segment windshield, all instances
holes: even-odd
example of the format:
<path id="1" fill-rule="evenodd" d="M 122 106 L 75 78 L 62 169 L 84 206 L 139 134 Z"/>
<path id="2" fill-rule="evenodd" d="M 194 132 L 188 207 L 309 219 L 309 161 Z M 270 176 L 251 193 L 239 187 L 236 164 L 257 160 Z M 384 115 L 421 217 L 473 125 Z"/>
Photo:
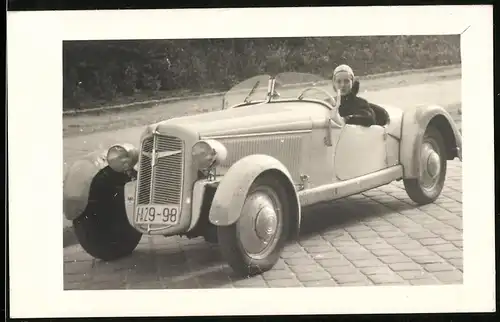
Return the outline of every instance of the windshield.
<path id="1" fill-rule="evenodd" d="M 245 80 L 232 87 L 224 96 L 223 101 L 223 107 L 224 109 L 232 107 L 237 104 L 254 102 L 265 101 L 267 97 L 268 85 L 270 77 L 269 75 L 258 75 Z"/>
<path id="2" fill-rule="evenodd" d="M 313 74 L 290 72 L 281 73 L 276 76 L 275 90 L 279 93 L 281 99 L 285 99 L 298 98 L 305 89 L 312 87 L 321 89 L 323 91 L 315 90 L 310 90 L 304 93 L 302 97 L 304 99 L 315 99 L 324 100 L 328 98 L 328 95 L 323 92 L 324 91 L 331 95 L 335 97 L 331 81 L 321 76 Z"/>
<path id="3" fill-rule="evenodd" d="M 321 76 L 315 74 L 291 72 L 285 72 L 276 75 L 274 89 L 274 94 L 271 100 L 286 99 L 297 99 L 302 94 L 301 98 L 306 99 L 327 100 L 332 106 L 335 102 L 331 102 L 330 95 L 335 99 L 336 95 L 333 90 L 331 81 Z M 232 88 L 225 94 L 223 102 L 224 102 L 223 108 L 229 108 L 238 104 L 265 101 L 267 98 L 269 75 L 259 75 L 245 80 L 239 83 Z M 304 90 L 312 87 L 320 89 L 318 90 L 309 90 L 304 93 Z"/>

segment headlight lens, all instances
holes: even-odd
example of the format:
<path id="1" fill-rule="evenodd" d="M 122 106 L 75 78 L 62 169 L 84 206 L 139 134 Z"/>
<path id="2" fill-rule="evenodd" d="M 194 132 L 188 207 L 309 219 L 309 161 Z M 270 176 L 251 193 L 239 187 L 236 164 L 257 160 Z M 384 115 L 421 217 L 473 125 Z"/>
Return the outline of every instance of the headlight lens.
<path id="1" fill-rule="evenodd" d="M 108 151 L 107 156 L 107 160 L 109 167 L 115 171 L 124 173 L 130 170 L 134 167 L 138 160 L 138 153 L 137 149 L 133 146 L 129 144 L 125 144 L 121 145 L 115 145 L 111 147 Z"/>
<path id="2" fill-rule="evenodd" d="M 193 147 L 192 150 L 192 157 L 196 167 L 201 170 L 204 170 L 216 165 L 224 161 L 227 155 L 227 151 L 224 145 L 217 141 L 213 140 L 205 140 L 197 142 Z"/>

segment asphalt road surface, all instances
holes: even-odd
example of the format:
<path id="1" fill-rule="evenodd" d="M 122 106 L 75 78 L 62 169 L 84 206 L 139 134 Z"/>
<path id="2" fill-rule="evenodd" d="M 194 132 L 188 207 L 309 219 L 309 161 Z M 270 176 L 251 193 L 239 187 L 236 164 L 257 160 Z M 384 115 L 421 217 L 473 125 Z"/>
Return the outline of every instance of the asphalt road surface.
<path id="1" fill-rule="evenodd" d="M 129 257 L 110 263 L 94 260 L 77 245 L 64 248 L 64 289 L 124 289 L 242 287 L 291 287 L 406 284 L 413 285 L 462 283 L 463 265 L 462 236 L 462 167 L 459 160 L 449 161 L 446 184 L 441 196 L 434 204 L 418 207 L 406 196 L 402 183 L 398 182 L 338 201 L 304 210 L 302 230 L 299 240 L 287 246 L 275 268 L 261 275 L 245 279 L 235 278 L 220 256 L 217 246 L 206 243 L 202 238 L 191 239 L 176 237 L 144 237 L 134 253 Z M 400 105 L 410 108 L 418 104 L 434 103 L 449 107 L 456 120 L 460 121 L 456 113 L 461 100 L 460 79 L 456 79 L 382 90 L 361 94 L 366 98 L 375 102 Z M 136 144 L 142 127 L 137 127 L 117 131 L 96 133 L 64 139 L 64 162 L 70 162 L 94 149 L 113 143 L 127 141 Z"/>

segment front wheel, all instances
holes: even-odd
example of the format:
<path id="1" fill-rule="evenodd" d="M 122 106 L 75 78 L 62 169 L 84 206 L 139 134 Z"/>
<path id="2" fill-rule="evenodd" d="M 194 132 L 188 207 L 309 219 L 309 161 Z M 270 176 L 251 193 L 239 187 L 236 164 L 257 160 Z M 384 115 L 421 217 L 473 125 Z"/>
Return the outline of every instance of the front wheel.
<path id="1" fill-rule="evenodd" d="M 407 179 L 403 180 L 406 191 L 409 197 L 415 202 L 422 205 L 434 202 L 439 196 L 443 188 L 446 175 L 447 165 L 446 149 L 443 137 L 439 131 L 434 126 L 429 126 L 425 132 L 420 150 L 419 160 L 420 164 L 419 177 L 412 179 Z"/>
<path id="2" fill-rule="evenodd" d="M 256 179 L 248 191 L 240 217 L 237 222 L 229 226 L 219 226 L 217 230 L 218 240 L 222 253 L 235 273 L 242 276 L 250 276 L 270 270 L 277 262 L 286 242 L 290 226 L 289 205 L 287 201 L 287 194 L 283 186 L 275 175 L 265 174 Z"/>
<path id="3" fill-rule="evenodd" d="M 73 221 L 73 225 L 76 236 L 81 246 L 87 253 L 95 258 L 107 261 L 118 259 L 131 254 L 137 246 L 142 236 L 143 235 L 131 226 L 126 216 L 124 198 L 124 186 L 130 179 L 127 175 L 115 172 L 108 167 L 97 174 L 92 183 L 89 198 L 89 204 L 84 213 Z"/>

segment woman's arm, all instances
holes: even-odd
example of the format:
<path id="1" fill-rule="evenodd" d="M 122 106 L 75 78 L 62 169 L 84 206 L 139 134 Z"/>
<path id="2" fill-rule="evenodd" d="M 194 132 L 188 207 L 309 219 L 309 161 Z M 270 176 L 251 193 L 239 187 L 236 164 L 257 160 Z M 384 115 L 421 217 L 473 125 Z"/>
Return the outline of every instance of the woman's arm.
<path id="1" fill-rule="evenodd" d="M 357 97 L 354 102 L 353 100 L 354 105 L 352 106 L 352 110 L 350 114 L 345 116 L 346 123 L 367 126 L 376 125 L 376 118 L 375 113 L 367 101 L 361 98 Z"/>
<path id="2" fill-rule="evenodd" d="M 376 115 L 374 110 L 372 109 L 367 101 L 361 98 L 359 98 L 362 102 L 362 104 L 360 104 L 361 110 L 363 115 L 365 115 L 373 120 L 373 124 L 376 124 Z"/>

